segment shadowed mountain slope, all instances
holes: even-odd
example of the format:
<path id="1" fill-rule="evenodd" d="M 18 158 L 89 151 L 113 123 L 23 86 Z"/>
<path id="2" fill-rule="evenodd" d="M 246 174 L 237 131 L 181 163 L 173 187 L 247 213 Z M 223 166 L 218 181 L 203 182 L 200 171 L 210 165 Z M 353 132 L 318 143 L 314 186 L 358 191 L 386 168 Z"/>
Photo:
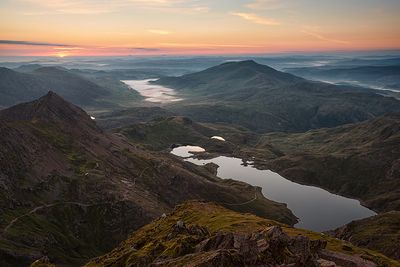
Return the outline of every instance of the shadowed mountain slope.
<path id="1" fill-rule="evenodd" d="M 339 66 L 296 68 L 287 69 L 285 70 L 291 73 L 308 79 L 325 80 L 333 82 L 346 82 L 351 84 L 360 85 L 364 84 L 367 86 L 373 86 L 390 89 L 400 90 L 400 65 L 394 65 L 390 66 L 369 66 L 340 68 Z"/>
<path id="2" fill-rule="evenodd" d="M 170 105 L 169 109 L 175 113 L 187 116 L 201 122 L 222 122 L 240 125 L 259 132 L 283 131 L 290 132 L 302 132 L 313 128 L 330 127 L 366 120 L 390 112 L 400 112 L 400 101 L 390 97 L 385 97 L 377 94 L 372 90 L 341 86 L 305 80 L 290 74 L 281 72 L 252 61 L 244 61 L 242 62 L 230 62 L 196 73 L 175 77 L 167 77 L 159 79 L 156 83 L 177 89 L 183 95 L 186 100 Z"/>
<path id="3" fill-rule="evenodd" d="M 107 90 L 92 82 L 91 82 L 80 76 L 72 73 L 65 69 L 56 67 L 42 67 L 33 70 L 29 73 L 23 72 L 19 72 L 5 68 L 0 68 L 0 105 L 8 106 L 27 101 L 30 101 L 43 95 L 50 90 L 52 90 L 78 105 L 87 106 L 97 105 L 95 99 L 99 97 L 108 95 Z"/>
<path id="4" fill-rule="evenodd" d="M 400 211 L 392 211 L 390 212 L 384 213 L 371 217 L 360 220 L 353 221 L 333 231 L 329 232 L 332 236 L 348 241 L 357 246 L 364 247 L 381 252 L 389 257 L 399 260 L 400 258 L 400 245 L 399 241 L 400 237 Z"/>
<path id="5" fill-rule="evenodd" d="M 46 255 L 55 263 L 65 266 L 77 266 L 90 258 L 104 253 L 126 238 L 127 234 L 162 214 L 171 210 L 176 204 L 189 199 L 203 199 L 216 202 L 240 211 L 253 212 L 258 215 L 291 224 L 295 223 L 295 218 L 285 205 L 265 199 L 259 189 L 244 183 L 230 180 L 223 180 L 216 177 L 205 168 L 195 166 L 167 153 L 150 152 L 137 147 L 118 135 L 105 134 L 83 110 L 67 102 L 53 92 L 49 93 L 36 101 L 25 103 L 0 111 L 0 266 L 24 266 L 36 259 Z"/>
<path id="6" fill-rule="evenodd" d="M 208 158 L 212 152 L 216 155 L 230 155 L 252 161 L 257 168 L 274 170 L 286 178 L 299 183 L 321 187 L 344 196 L 360 199 L 364 205 L 379 212 L 395 210 L 400 210 L 400 118 L 400 113 L 393 113 L 362 122 L 335 127 L 312 130 L 304 133 L 280 133 L 258 134 L 242 128 L 231 125 L 204 123 L 198 123 L 188 118 L 180 117 L 172 117 L 129 126 L 116 130 L 136 143 L 140 143 L 149 148 L 157 150 L 165 149 L 174 144 L 184 144 L 199 145 L 205 148 Z M 227 141 L 223 142 L 209 138 L 213 136 L 221 136 Z"/>
<path id="7" fill-rule="evenodd" d="M 363 122 L 332 128 L 313 130 L 305 133 L 295 134 L 272 133 L 263 136 L 259 139 L 254 151 L 257 158 L 263 158 L 262 154 L 269 158 L 268 163 L 260 163 L 260 167 L 266 164 L 265 168 L 272 168 L 284 176 L 297 182 L 315 185 L 343 195 L 361 199 L 364 205 L 378 211 L 400 210 L 400 113 L 394 113 Z M 267 153 L 272 147 L 276 156 L 272 153 Z"/>

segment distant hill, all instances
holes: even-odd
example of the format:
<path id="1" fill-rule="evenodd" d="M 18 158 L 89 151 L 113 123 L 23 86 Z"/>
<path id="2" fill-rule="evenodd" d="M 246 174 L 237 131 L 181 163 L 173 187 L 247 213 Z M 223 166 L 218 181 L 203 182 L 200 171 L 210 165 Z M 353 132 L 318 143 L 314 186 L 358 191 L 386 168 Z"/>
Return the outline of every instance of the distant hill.
<path id="1" fill-rule="evenodd" d="M 296 218 L 285 205 L 268 200 L 262 196 L 260 189 L 241 182 L 220 179 L 205 168 L 188 163 L 168 153 L 150 152 L 130 143 L 120 135 L 105 134 L 82 108 L 69 103 L 53 92 L 49 93 L 37 100 L 17 105 L 0 112 L 0 266 L 27 266 L 36 259 L 47 256 L 55 263 L 61 266 L 78 266 L 89 259 L 107 252 L 126 238 L 127 234 L 169 211 L 176 205 L 186 200 L 201 199 L 221 203 L 238 211 L 249 212 L 292 225 L 296 222 Z M 246 205 L 235 205 L 252 200 L 256 194 L 257 199 Z"/>
<path id="2" fill-rule="evenodd" d="M 259 134 L 232 125 L 205 123 L 198 123 L 188 118 L 180 117 L 171 117 L 128 126 L 117 130 L 134 142 L 155 150 L 163 150 L 174 144 L 182 144 L 199 145 L 206 149 L 207 153 L 224 154 L 254 161 L 257 168 L 274 170 L 286 178 L 302 184 L 313 185 L 320 187 L 344 196 L 360 199 L 362 204 L 379 212 L 385 212 L 393 210 L 400 210 L 400 141 L 400 113 L 393 113 L 362 122 L 335 127 L 312 130 L 304 133 L 275 133 Z M 221 136 L 227 141 L 221 142 L 209 138 L 213 136 Z"/>
<path id="3" fill-rule="evenodd" d="M 159 79 L 156 83 L 177 89 L 181 93 L 186 96 L 186 101 L 181 101 L 168 107 L 172 112 L 187 116 L 201 122 L 222 122 L 240 125 L 259 132 L 283 131 L 294 132 L 302 132 L 313 128 L 330 127 L 366 120 L 390 112 L 400 112 L 400 101 L 390 97 L 384 97 L 368 89 L 340 86 L 325 83 L 309 81 L 290 74 L 281 72 L 252 61 L 243 61 L 241 62 L 230 62 L 196 73 L 175 77 L 166 77 Z"/>
<path id="4" fill-rule="evenodd" d="M 348 241 L 357 246 L 364 247 L 380 252 L 392 258 L 399 260 L 400 258 L 400 245 L 399 241 L 400 237 L 400 211 L 394 211 L 380 214 L 375 216 L 359 220 L 353 221 L 333 231 L 328 233 L 337 238 Z"/>
<path id="5" fill-rule="evenodd" d="M 400 113 L 394 113 L 363 122 L 332 128 L 319 129 L 297 134 L 272 133 L 261 136 L 254 148 L 252 156 L 262 158 L 271 155 L 266 152 L 272 148 L 277 152 L 275 157 L 264 163 L 260 161 L 259 166 L 277 171 L 285 177 L 300 183 L 315 185 L 329 190 L 339 194 L 359 199 L 368 207 L 381 212 L 395 210 L 400 211 Z"/>
<path id="6" fill-rule="evenodd" d="M 391 66 L 371 66 L 339 68 L 340 67 L 319 67 L 297 68 L 289 68 L 284 70 L 308 79 L 319 80 L 325 80 L 333 82 L 346 82 L 350 84 L 370 86 L 385 88 L 385 89 L 400 90 L 400 65 L 395 65 Z"/>
<path id="7" fill-rule="evenodd" d="M 303 79 L 274 69 L 264 65 L 258 64 L 250 59 L 246 61 L 234 62 L 229 62 L 195 73 L 184 75 L 180 77 L 164 77 L 159 79 L 156 83 L 168 86 L 175 88 L 189 91 L 190 93 L 207 94 L 218 94 L 226 92 L 228 94 L 225 98 L 236 91 L 241 91 L 250 87 L 262 87 L 266 85 L 272 87 L 276 87 L 291 84 L 302 81 Z"/>
<path id="8" fill-rule="evenodd" d="M 165 118 L 174 115 L 173 113 L 167 110 L 160 107 L 145 107 L 142 106 L 138 107 L 134 107 L 127 109 L 110 112 L 100 113 L 96 115 L 96 121 L 99 126 L 105 129 L 110 129 L 117 128 L 139 123 L 146 122 L 159 118 Z"/>
<path id="9" fill-rule="evenodd" d="M 96 102 L 96 98 L 102 97 L 108 95 L 109 93 L 106 89 L 78 75 L 72 73 L 65 69 L 56 67 L 42 67 L 33 69 L 31 72 L 19 72 L 5 68 L 0 68 L 0 105 L 8 106 L 27 101 L 30 101 L 41 96 L 51 90 L 59 94 L 75 104 L 82 106 L 93 106 L 98 105 Z"/>
<path id="10" fill-rule="evenodd" d="M 99 76 L 96 80 L 89 77 L 85 77 L 76 72 L 60 67 L 45 67 L 34 64 L 29 65 L 23 65 L 16 69 L 0 68 L 0 106 L 7 107 L 19 103 L 33 100 L 45 94 L 50 90 L 55 92 L 71 102 L 82 107 L 90 109 L 110 109 L 122 106 L 128 107 L 135 103 L 140 98 L 137 92 L 128 88 L 118 80 L 107 77 Z"/>

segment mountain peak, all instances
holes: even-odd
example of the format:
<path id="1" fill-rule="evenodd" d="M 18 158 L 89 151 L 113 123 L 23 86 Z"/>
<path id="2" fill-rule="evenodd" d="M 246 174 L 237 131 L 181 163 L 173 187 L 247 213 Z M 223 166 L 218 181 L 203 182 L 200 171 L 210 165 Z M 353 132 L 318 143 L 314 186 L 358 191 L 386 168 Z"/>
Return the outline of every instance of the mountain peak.
<path id="1" fill-rule="evenodd" d="M 226 62 L 199 72 L 184 75 L 180 77 L 170 77 L 160 78 L 156 83 L 178 89 L 185 88 L 192 90 L 212 91 L 212 93 L 221 92 L 225 93 L 228 91 L 241 90 L 245 88 L 269 88 L 296 83 L 303 80 L 302 78 L 276 70 L 268 66 L 260 64 L 252 60 L 245 60 L 243 61 L 234 61 Z"/>
<path id="2" fill-rule="evenodd" d="M 1 118 L 7 121 L 29 121 L 50 123 L 58 125 L 63 125 L 67 124 L 72 125 L 82 124 L 83 123 L 92 127 L 96 127 L 94 122 L 86 112 L 80 108 L 68 102 L 53 91 L 49 91 L 48 93 L 37 100 L 30 102 L 19 104 L 1 111 L 0 112 L 0 118 Z"/>
<path id="3" fill-rule="evenodd" d="M 241 61 L 228 61 L 219 65 L 215 66 L 216 67 L 226 66 L 241 67 L 260 68 L 267 68 L 271 70 L 276 70 L 266 65 L 264 65 L 260 64 L 253 60 L 243 60 Z"/>
<path id="4" fill-rule="evenodd" d="M 225 80 L 236 80 L 239 82 L 248 81 L 254 79 L 258 79 L 258 81 L 267 81 L 267 84 L 282 83 L 286 83 L 295 82 L 303 79 L 287 73 L 281 72 L 273 68 L 266 65 L 260 64 L 253 60 L 245 60 L 243 61 L 237 61 L 227 62 L 200 72 L 186 75 L 186 77 L 195 76 L 195 78 L 203 77 L 207 80 L 217 78 L 219 81 L 221 76 L 223 76 Z"/>
<path id="5" fill-rule="evenodd" d="M 39 101 L 41 99 L 42 101 L 49 102 L 53 102 L 58 101 L 56 102 L 62 101 L 69 104 L 68 102 L 63 99 L 63 98 L 53 91 L 51 90 L 49 90 L 48 93 L 40 98 L 39 97 Z"/>
<path id="6" fill-rule="evenodd" d="M 256 62 L 257 61 L 251 60 L 241 60 L 239 61 L 227 61 L 226 63 L 230 64 L 245 65 L 261 65 Z"/>

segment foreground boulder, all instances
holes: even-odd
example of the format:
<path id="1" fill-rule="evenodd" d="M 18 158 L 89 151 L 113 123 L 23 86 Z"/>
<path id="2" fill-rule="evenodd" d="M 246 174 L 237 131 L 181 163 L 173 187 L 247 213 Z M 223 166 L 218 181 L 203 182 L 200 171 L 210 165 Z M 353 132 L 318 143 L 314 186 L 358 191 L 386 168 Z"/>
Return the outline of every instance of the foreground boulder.
<path id="1" fill-rule="evenodd" d="M 294 228 L 249 214 L 243 214 L 231 211 L 215 204 L 197 201 L 191 201 L 176 207 L 173 212 L 156 220 L 133 233 L 131 237 L 107 254 L 92 260 L 85 266 L 89 267 L 102 266 L 189 266 L 193 267 L 208 266 L 271 266 L 290 267 L 304 266 L 315 267 L 319 266 L 332 267 L 341 266 L 348 267 L 400 266 L 397 262 L 377 253 L 361 249 L 339 240 L 314 232 Z"/>
<path id="2" fill-rule="evenodd" d="M 191 199 L 202 199 L 215 202 L 235 204 L 248 202 L 257 193 L 257 199 L 247 204 L 233 207 L 240 211 L 253 212 L 257 215 L 290 224 L 296 223 L 296 218 L 285 205 L 268 200 L 263 196 L 260 189 L 241 182 L 220 179 L 201 167 L 195 166 L 169 154 L 148 151 L 118 135 L 106 133 L 96 125 L 95 121 L 82 109 L 69 103 L 53 92 L 51 92 L 35 101 L 21 104 L 0 111 L 0 267 L 26 267 L 36 260 L 47 256 L 53 264 L 64 266 L 80 266 L 92 258 L 103 254 L 115 247 L 131 233 L 164 213 L 170 212 L 178 204 Z"/>

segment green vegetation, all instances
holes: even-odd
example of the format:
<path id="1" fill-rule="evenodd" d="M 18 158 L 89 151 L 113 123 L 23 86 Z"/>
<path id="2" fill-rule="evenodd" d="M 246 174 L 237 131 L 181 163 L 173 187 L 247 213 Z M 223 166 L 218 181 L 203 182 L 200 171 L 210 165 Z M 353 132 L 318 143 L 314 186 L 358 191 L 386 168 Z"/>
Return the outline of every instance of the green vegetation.
<path id="1" fill-rule="evenodd" d="M 267 66 L 258 64 L 253 61 L 244 61 L 225 63 L 200 72 L 184 75 L 180 77 L 166 77 L 159 79 L 156 83 L 177 89 L 188 100 L 178 102 L 165 107 L 177 114 L 187 116 L 197 121 L 214 123 L 219 122 L 240 125 L 261 133 L 270 132 L 303 132 L 313 128 L 330 127 L 366 120 L 390 112 L 400 112 L 400 101 L 390 97 L 385 97 L 372 91 L 353 87 L 339 86 L 324 83 L 308 81 L 290 74 L 277 71 Z"/>
<path id="2" fill-rule="evenodd" d="M 160 218 L 136 231 L 126 240 L 108 254 L 92 260 L 86 265 L 87 267 L 108 266 L 128 266 L 148 262 L 152 262 L 156 257 L 179 258 L 176 262 L 177 266 L 182 266 L 186 259 L 185 255 L 194 252 L 194 248 L 202 238 L 202 234 L 188 236 L 185 234 L 171 235 L 171 231 L 179 221 L 183 221 L 188 229 L 194 227 L 212 236 L 219 233 L 245 233 L 249 234 L 260 231 L 272 226 L 277 225 L 281 226 L 286 233 L 290 236 L 305 236 L 313 240 L 323 240 L 327 242 L 327 249 L 351 255 L 357 255 L 376 262 L 380 266 L 400 266 L 399 263 L 380 254 L 366 249 L 359 248 L 340 240 L 322 234 L 286 226 L 271 220 L 261 218 L 251 214 L 246 214 L 234 212 L 217 205 L 210 203 L 193 201 L 177 206 L 173 212 L 169 214 L 164 218 Z M 207 252 L 199 256 L 207 258 Z"/>
<path id="3" fill-rule="evenodd" d="M 351 243 L 361 247 L 365 247 L 382 253 L 394 259 L 400 259 L 400 246 L 399 242 L 400 234 L 400 212 L 396 211 L 379 214 L 375 216 L 360 220 L 354 221 L 338 229 L 328 232 L 333 236 L 344 240 L 351 241 Z"/>
<path id="4" fill-rule="evenodd" d="M 173 117 L 130 126 L 117 130 L 134 142 L 155 150 L 162 150 L 170 147 L 174 144 L 184 144 L 201 145 L 208 152 L 201 156 L 210 156 L 218 154 L 230 155 L 246 159 L 253 159 L 256 167 L 262 169 L 272 169 L 287 178 L 305 184 L 315 185 L 346 196 L 361 199 L 365 205 L 378 211 L 400 210 L 400 193 L 392 188 L 399 188 L 398 171 L 400 152 L 397 147 L 400 142 L 399 128 L 400 120 L 399 114 L 392 114 L 363 122 L 334 128 L 325 128 L 296 134 L 282 133 L 257 134 L 245 129 L 223 124 L 201 123 L 194 122 L 187 118 Z M 210 139 L 214 135 L 225 137 L 226 143 Z"/>
<path id="5" fill-rule="evenodd" d="M 261 136 L 258 141 L 254 155 L 252 149 L 247 150 L 248 156 L 255 156 L 261 160 L 254 162 L 258 168 L 271 168 L 280 173 L 285 177 L 303 183 L 316 185 L 341 194 L 361 199 L 365 205 L 379 211 L 400 210 L 400 192 L 395 189 L 400 187 L 399 180 L 395 178 L 399 175 L 398 168 L 400 153 L 398 145 L 400 141 L 400 118 L 399 114 L 392 114 L 364 122 L 330 129 L 320 129 L 298 134 L 273 133 Z M 262 150 L 270 150 L 271 147 L 278 151 L 281 155 L 263 162 Z"/>
<path id="6" fill-rule="evenodd" d="M 251 203 L 233 207 L 239 211 L 249 212 L 290 224 L 295 224 L 296 218 L 285 205 L 268 200 L 255 188 L 245 183 L 217 178 L 205 168 L 186 163 L 166 153 L 152 152 L 130 143 L 119 135 L 104 133 L 84 111 L 70 104 L 52 92 L 36 101 L 19 105 L 0 111 L 0 175 L 2 179 L 0 194 L 0 265 L 27 266 L 37 259 L 47 256 L 53 264 L 64 266 L 77 266 L 91 258 L 102 254 L 114 247 L 130 233 L 165 212 L 169 212 L 177 204 L 194 199 L 202 199 L 223 203 L 227 205 L 247 202 L 257 194 L 257 199 Z"/>
<path id="7" fill-rule="evenodd" d="M 190 119 L 182 117 L 169 117 L 171 118 L 156 120 L 152 121 L 146 124 L 138 124 L 122 129 L 121 133 L 127 136 L 135 143 L 142 143 L 148 148 L 156 150 L 161 150 L 170 146 L 178 142 L 182 144 L 187 144 L 205 142 L 213 135 L 214 131 L 211 129 L 204 127 L 197 123 L 193 123 Z"/>

